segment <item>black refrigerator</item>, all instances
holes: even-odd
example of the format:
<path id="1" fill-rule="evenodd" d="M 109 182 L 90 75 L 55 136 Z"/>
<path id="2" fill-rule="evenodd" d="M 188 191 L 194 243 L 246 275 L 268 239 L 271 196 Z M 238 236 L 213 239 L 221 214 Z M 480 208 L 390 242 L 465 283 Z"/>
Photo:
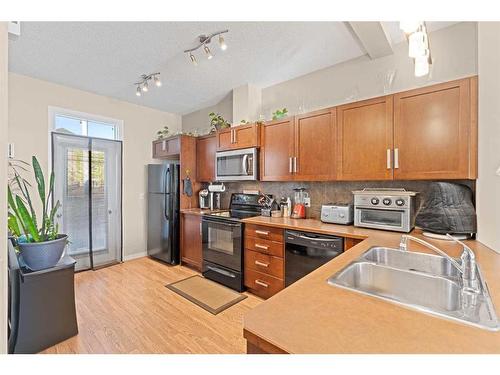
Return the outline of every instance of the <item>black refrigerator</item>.
<path id="1" fill-rule="evenodd" d="M 148 233 L 147 242 L 147 255 L 170 264 L 178 264 L 180 256 L 179 234 L 180 219 L 179 205 L 180 193 L 180 167 L 178 163 L 169 162 L 164 164 L 152 164 L 148 165 L 148 214 L 147 229 Z"/>

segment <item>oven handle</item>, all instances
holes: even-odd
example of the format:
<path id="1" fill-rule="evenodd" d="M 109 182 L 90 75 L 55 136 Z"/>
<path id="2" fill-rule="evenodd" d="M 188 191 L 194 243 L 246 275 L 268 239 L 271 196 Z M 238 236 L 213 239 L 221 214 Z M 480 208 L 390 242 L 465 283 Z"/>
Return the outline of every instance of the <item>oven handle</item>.
<path id="1" fill-rule="evenodd" d="M 225 226 L 234 227 L 238 227 L 242 224 L 234 224 L 226 222 L 224 222 L 217 220 L 213 220 L 203 217 L 202 222 L 212 223 L 219 224 Z"/>
<path id="2" fill-rule="evenodd" d="M 215 267 L 209 266 L 207 266 L 207 270 L 208 269 L 212 271 L 216 272 L 225 276 L 233 278 L 236 278 L 236 275 L 232 273 Z"/>

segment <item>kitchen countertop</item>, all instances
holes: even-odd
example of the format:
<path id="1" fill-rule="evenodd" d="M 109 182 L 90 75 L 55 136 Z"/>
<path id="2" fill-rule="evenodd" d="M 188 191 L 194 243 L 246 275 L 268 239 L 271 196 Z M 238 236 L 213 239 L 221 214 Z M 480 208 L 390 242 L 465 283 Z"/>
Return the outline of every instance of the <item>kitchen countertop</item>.
<path id="1" fill-rule="evenodd" d="M 190 208 L 188 209 L 181 209 L 180 211 L 182 214 L 186 214 L 197 215 L 201 216 L 205 214 L 213 213 L 222 211 L 224 210 L 215 210 L 196 208 Z"/>
<path id="2" fill-rule="evenodd" d="M 500 332 L 493 332 L 436 317 L 371 297 L 329 285 L 326 280 L 373 246 L 399 247 L 401 233 L 372 230 L 340 225 L 325 224 L 313 219 L 298 220 L 286 218 L 256 217 L 242 220 L 248 223 L 337 235 L 365 240 L 251 310 L 244 317 L 244 335 L 255 345 L 255 337 L 282 351 L 290 353 L 500 353 Z M 470 240 L 466 243 L 474 250 L 478 264 L 487 283 L 498 316 L 500 312 L 500 255 L 478 241 Z M 461 254 L 461 246 L 448 241 L 434 240 L 423 237 L 419 230 L 415 230 L 412 234 L 434 244 L 456 258 Z M 410 250 L 433 253 L 417 243 L 409 241 Z"/>

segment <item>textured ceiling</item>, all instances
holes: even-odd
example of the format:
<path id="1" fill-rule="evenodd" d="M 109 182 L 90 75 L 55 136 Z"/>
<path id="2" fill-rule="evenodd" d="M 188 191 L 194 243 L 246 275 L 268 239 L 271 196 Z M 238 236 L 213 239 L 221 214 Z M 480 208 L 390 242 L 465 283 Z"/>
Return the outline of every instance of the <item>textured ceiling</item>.
<path id="1" fill-rule="evenodd" d="M 9 42 L 9 69 L 13 72 L 167 111 L 182 114 L 216 103 L 235 87 L 247 83 L 264 87 L 280 82 L 363 55 L 365 52 L 344 22 L 21 22 L 21 37 Z M 182 51 L 195 45 L 197 35 L 227 29 L 231 30 L 224 36 L 229 48 L 222 53 L 214 40 L 210 46 L 215 56 L 210 62 L 198 51 L 198 66 L 193 66 Z M 142 73 L 161 72 L 162 88 L 153 88 L 141 97 L 136 97 L 134 84 Z M 400 42 L 404 37 L 397 27 L 397 23 L 385 23 L 390 37 Z"/>

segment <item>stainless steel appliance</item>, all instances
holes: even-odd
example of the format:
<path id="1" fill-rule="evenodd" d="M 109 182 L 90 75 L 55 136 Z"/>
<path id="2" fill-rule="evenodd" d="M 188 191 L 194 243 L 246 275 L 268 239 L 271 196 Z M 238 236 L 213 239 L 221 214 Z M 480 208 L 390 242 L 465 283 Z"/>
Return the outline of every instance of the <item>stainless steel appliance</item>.
<path id="1" fill-rule="evenodd" d="M 248 217 L 258 216 L 262 207 L 259 202 L 259 195 L 237 193 L 233 193 L 231 197 L 230 210 L 207 214 L 202 216 L 202 242 L 203 264 L 203 276 L 220 283 L 238 291 L 244 290 L 243 281 L 243 224 L 240 219 Z"/>
<path id="2" fill-rule="evenodd" d="M 203 189 L 199 191 L 199 205 L 201 209 L 207 209 L 210 207 L 209 192 L 207 189 Z"/>
<path id="3" fill-rule="evenodd" d="M 342 253 L 344 246 L 344 242 L 343 238 L 334 236 L 295 231 L 289 230 L 285 230 L 285 286 L 288 286 L 316 269 Z"/>
<path id="4" fill-rule="evenodd" d="M 208 187 L 208 205 L 211 210 L 217 210 L 221 209 L 221 193 L 225 191 L 226 189 L 223 183 L 219 184 L 213 184 L 211 183 Z"/>
<path id="5" fill-rule="evenodd" d="M 158 164 L 148 165 L 148 221 L 147 254 L 152 257 L 171 264 L 179 264 L 179 209 L 180 185 L 179 181 L 180 171 L 178 163 L 169 163 L 167 164 Z"/>
<path id="6" fill-rule="evenodd" d="M 378 188 L 374 189 L 366 188 L 359 191 L 353 191 L 354 197 L 354 226 L 388 230 L 402 232 L 409 232 L 414 228 L 416 205 L 416 198 L 417 192 L 407 191 L 404 189 L 384 189 Z"/>
<path id="7" fill-rule="evenodd" d="M 322 205 L 321 210 L 321 221 L 326 223 L 341 224 L 347 225 L 352 224 L 354 220 L 353 215 L 354 210 L 352 204 L 348 203 L 329 203 L 331 204 Z"/>
<path id="8" fill-rule="evenodd" d="M 215 169 L 217 181 L 228 181 L 251 180 L 258 180 L 258 153 L 257 148 L 247 148 L 245 149 L 227 151 L 222 151 L 216 152 Z"/>

